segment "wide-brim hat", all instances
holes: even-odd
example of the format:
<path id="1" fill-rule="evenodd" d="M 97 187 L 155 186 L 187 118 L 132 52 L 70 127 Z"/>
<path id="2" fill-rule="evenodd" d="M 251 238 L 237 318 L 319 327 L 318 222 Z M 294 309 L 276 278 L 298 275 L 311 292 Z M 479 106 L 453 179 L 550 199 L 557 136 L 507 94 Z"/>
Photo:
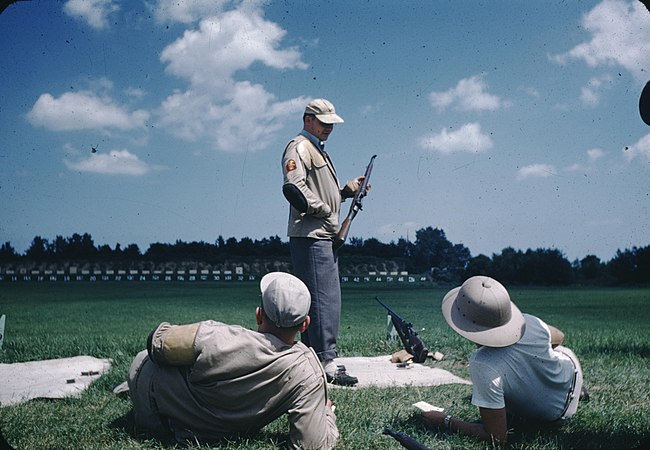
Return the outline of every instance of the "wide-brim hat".
<path id="1" fill-rule="evenodd" d="M 336 113 L 334 105 L 326 99 L 321 98 L 313 100 L 306 106 L 304 114 L 315 115 L 317 119 L 324 123 L 329 124 L 343 123 L 345 121 Z"/>
<path id="2" fill-rule="evenodd" d="M 308 315 L 311 304 L 311 298 L 309 290 L 303 282 L 298 278 L 288 273 L 282 272 L 272 272 L 265 275 L 260 282 L 260 287 L 262 295 L 262 307 L 266 315 L 277 327 L 286 328 L 297 326 L 303 323 Z"/>
<path id="3" fill-rule="evenodd" d="M 474 276 L 465 281 L 462 285 L 451 290 L 444 296 L 441 307 L 443 315 L 449 326 L 460 335 L 477 344 L 492 347 L 502 347 L 514 344 L 520 339 L 525 330 L 525 319 L 521 312 L 511 300 L 507 291 L 503 285 L 496 280 L 485 276 Z"/>

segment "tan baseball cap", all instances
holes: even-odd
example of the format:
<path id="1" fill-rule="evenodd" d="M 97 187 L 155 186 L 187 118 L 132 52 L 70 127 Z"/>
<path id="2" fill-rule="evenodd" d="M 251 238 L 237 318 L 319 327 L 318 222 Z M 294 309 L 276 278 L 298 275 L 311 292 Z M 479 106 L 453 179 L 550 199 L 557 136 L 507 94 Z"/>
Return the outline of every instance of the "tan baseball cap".
<path id="1" fill-rule="evenodd" d="M 480 345 L 491 347 L 504 347 L 516 343 L 521 337 L 525 330 L 525 319 L 521 312 L 511 300 L 507 291 L 503 285 L 496 280 L 486 276 L 475 276 L 466 280 L 462 285 L 451 290 L 446 294 L 442 302 L 442 309 L 443 315 L 449 326 L 460 335 Z"/>
<path id="2" fill-rule="evenodd" d="M 272 272 L 265 275 L 260 281 L 260 285 L 262 296 L 262 307 L 266 315 L 277 327 L 286 328 L 297 326 L 303 323 L 308 315 L 311 303 L 311 297 L 308 289 L 304 283 L 296 277 L 290 274 L 282 272 Z"/>
<path id="3" fill-rule="evenodd" d="M 314 115 L 322 122 L 328 124 L 343 123 L 344 121 L 341 117 L 336 114 L 334 106 L 331 102 L 325 99 L 320 98 L 313 100 L 306 106 L 305 110 L 305 114 L 310 114 Z"/>

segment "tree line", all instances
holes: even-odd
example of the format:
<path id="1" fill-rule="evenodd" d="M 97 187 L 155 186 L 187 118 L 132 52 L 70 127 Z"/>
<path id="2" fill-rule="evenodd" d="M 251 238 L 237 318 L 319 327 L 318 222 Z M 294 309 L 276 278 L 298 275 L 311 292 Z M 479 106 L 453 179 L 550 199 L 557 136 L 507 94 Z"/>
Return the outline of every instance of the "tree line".
<path id="1" fill-rule="evenodd" d="M 390 267 L 416 274 L 426 274 L 432 281 L 443 284 L 456 284 L 471 276 L 479 274 L 491 276 L 508 285 L 561 285 L 582 284 L 605 285 L 640 285 L 650 283 L 650 246 L 621 250 L 609 261 L 602 261 L 594 254 L 570 262 L 560 250 L 539 248 L 523 251 L 508 247 L 497 254 L 472 256 L 470 250 L 463 245 L 450 242 L 442 229 L 427 227 L 416 231 L 415 242 L 403 238 L 386 244 L 374 238 L 351 238 L 338 255 L 342 273 L 354 273 L 358 270 L 380 270 L 390 261 Z M 246 237 L 239 239 L 218 237 L 214 243 L 198 242 L 152 243 L 143 253 L 136 243 L 122 247 L 118 242 L 113 249 L 107 245 L 96 246 L 90 234 L 75 234 L 69 237 L 58 236 L 52 241 L 37 235 L 23 254 L 18 254 L 8 241 L 0 246 L 0 264 L 19 266 L 39 262 L 55 264 L 72 261 L 99 262 L 118 265 L 127 262 L 149 262 L 153 264 L 172 262 L 198 262 L 206 264 L 222 263 L 227 261 L 276 260 L 288 262 L 290 258 L 289 243 L 276 236 L 255 240 Z"/>

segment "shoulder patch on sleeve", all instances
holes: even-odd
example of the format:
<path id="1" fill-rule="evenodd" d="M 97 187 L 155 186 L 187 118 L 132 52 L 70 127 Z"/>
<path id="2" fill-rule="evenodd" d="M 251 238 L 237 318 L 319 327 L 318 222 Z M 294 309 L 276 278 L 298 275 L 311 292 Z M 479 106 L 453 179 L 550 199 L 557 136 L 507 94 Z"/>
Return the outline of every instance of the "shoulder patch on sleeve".
<path id="1" fill-rule="evenodd" d="M 290 172 L 296 169 L 297 167 L 295 160 L 291 159 L 287 161 L 286 166 L 286 171 L 289 172 Z"/>

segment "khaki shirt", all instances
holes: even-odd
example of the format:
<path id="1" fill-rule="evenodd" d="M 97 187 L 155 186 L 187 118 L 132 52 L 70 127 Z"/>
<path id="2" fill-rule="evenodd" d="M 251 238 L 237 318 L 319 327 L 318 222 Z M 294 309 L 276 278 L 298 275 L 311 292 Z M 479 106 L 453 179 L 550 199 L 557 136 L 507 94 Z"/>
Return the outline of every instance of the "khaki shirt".
<path id="1" fill-rule="evenodd" d="M 193 344 L 196 359 L 191 366 L 157 365 L 150 380 L 150 399 L 156 405 L 157 413 L 170 419 L 177 439 L 196 437 L 205 440 L 218 439 L 234 433 L 254 432 L 283 415 L 288 414 L 291 444 L 294 448 L 309 449 L 333 449 L 339 435 L 334 414 L 328 406 L 325 374 L 314 352 L 299 341 L 291 346 L 270 333 L 261 333 L 238 326 L 212 321 L 199 322 Z M 153 347 L 164 345 L 166 329 L 153 334 Z"/>
<path id="2" fill-rule="evenodd" d="M 285 184 L 289 183 L 295 185 L 305 197 L 308 205 L 307 211 L 303 213 L 290 206 L 288 229 L 287 236 L 292 237 L 308 237 L 318 239 L 334 239 L 339 229 L 339 215 L 342 199 L 342 195 L 334 165 L 328 156 L 322 152 L 305 136 L 299 135 L 287 144 L 282 159 L 283 175 Z"/>

